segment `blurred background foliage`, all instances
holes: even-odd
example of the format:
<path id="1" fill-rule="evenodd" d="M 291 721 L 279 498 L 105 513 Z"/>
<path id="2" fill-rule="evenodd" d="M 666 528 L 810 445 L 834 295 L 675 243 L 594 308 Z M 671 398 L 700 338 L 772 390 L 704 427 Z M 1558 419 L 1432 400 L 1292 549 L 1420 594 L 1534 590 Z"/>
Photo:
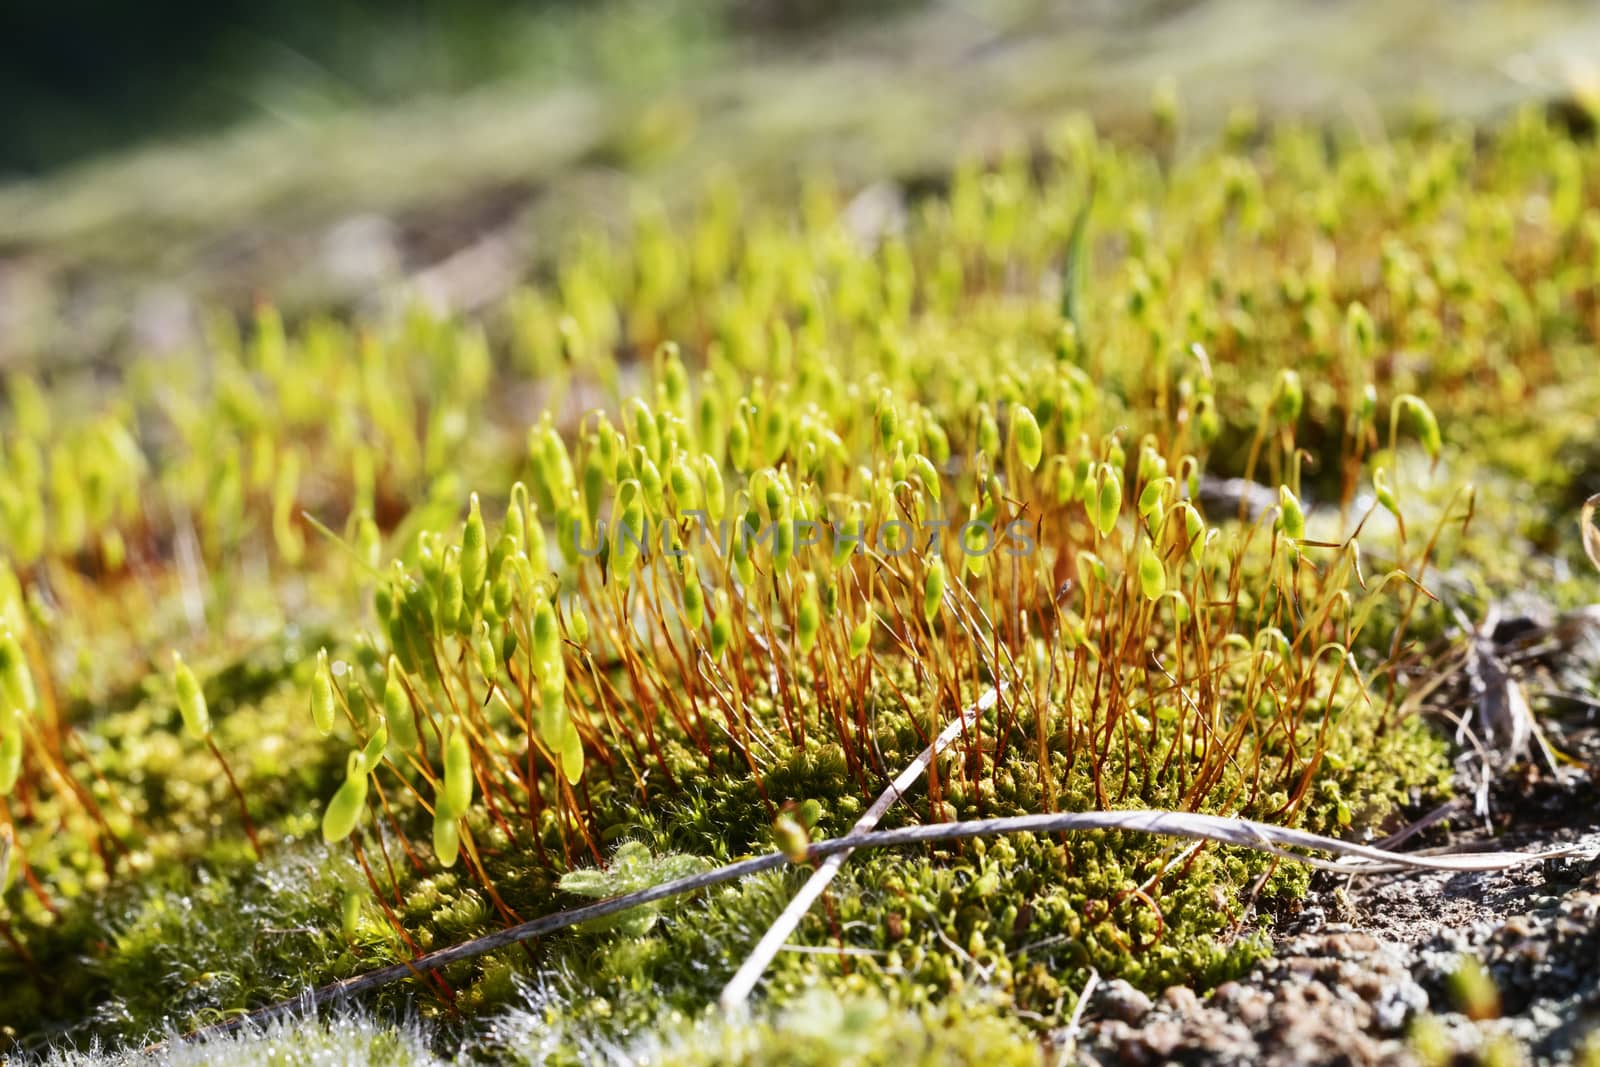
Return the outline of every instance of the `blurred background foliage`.
<path id="1" fill-rule="evenodd" d="M 545 85 L 599 77 L 616 83 L 645 82 L 715 59 L 720 47 L 740 36 L 805 32 L 847 18 L 909 5 L 855 5 L 839 0 L 664 0 L 658 3 L 602 3 L 577 0 L 414 0 L 379 5 L 362 0 L 279 0 L 269 5 L 232 0 L 135 5 L 116 0 L 71 0 L 58 4 L 7 4 L 0 12 L 0 33 L 14 52 L 0 73 L 8 129 L 0 144 L 0 173 L 33 174 L 152 138 L 200 134 L 252 117 L 309 118 L 351 108 L 400 104 L 420 96 L 457 94 L 506 80 Z"/>
<path id="2" fill-rule="evenodd" d="M 1592 113 L 1600 42 L 1600 6 L 1583 0 L 772 0 L 411 0 L 381 5 L 354 0 L 133 4 L 112 0 L 0 4 L 0 366 L 76 363 L 195 344 L 206 309 L 246 311 L 268 294 L 291 317 L 422 293 L 432 304 L 468 311 L 551 263 L 575 218 L 620 226 L 642 197 L 677 211 L 729 176 L 753 194 L 791 192 L 804 177 L 827 171 L 847 190 L 887 189 L 879 204 L 941 184 L 956 159 L 1014 148 L 1079 109 L 1115 138 L 1149 135 L 1152 94 L 1170 86 L 1182 101 L 1184 135 L 1199 143 L 1246 100 L 1262 119 L 1309 118 L 1370 140 L 1398 123 L 1492 117 L 1530 99 L 1555 101 L 1575 115 Z"/>

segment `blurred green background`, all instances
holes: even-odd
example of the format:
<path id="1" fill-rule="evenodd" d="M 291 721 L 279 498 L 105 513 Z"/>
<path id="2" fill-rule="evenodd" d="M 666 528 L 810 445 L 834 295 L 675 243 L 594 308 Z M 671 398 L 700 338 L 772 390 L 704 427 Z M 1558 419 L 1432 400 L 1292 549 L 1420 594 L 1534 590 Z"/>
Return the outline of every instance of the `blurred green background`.
<path id="1" fill-rule="evenodd" d="M 292 315 L 419 293 L 438 303 L 471 309 L 550 261 L 573 218 L 620 224 L 643 198 L 674 211 L 719 175 L 734 175 L 747 189 L 789 188 L 806 175 L 827 170 L 849 190 L 881 185 L 892 197 L 943 177 L 955 159 L 1018 144 L 1081 109 L 1113 136 L 1138 137 L 1148 128 L 1152 93 L 1169 84 L 1181 97 L 1185 138 L 1204 139 L 1242 105 L 1266 118 L 1311 117 L 1338 135 L 1372 138 L 1420 113 L 1480 120 L 1534 99 L 1581 111 L 1593 103 L 1600 43 L 1600 5 L 1579 0 L 899 0 L 566 0 L 361 3 L 356 0 L 132 4 L 115 0 L 0 5 L 0 363 L 95 360 L 120 350 L 193 344 L 200 308 L 244 308 L 268 294 Z"/>
<path id="2" fill-rule="evenodd" d="M 644 81 L 716 59 L 721 45 L 743 38 L 803 33 L 858 18 L 881 16 L 910 3 L 855 5 L 842 0 L 717 0 L 619 4 L 563 0 L 405 0 L 381 5 L 365 0 L 277 0 L 268 4 L 229 0 L 141 5 L 118 0 L 70 0 L 58 4 L 18 3 L 0 8 L 0 36 L 11 54 L 0 72 L 0 92 L 7 102 L 0 148 L 0 175 L 30 175 L 148 140 L 202 134 L 250 118 L 308 119 L 354 108 L 395 105 L 424 96 L 454 95 L 506 80 L 544 86 L 599 77 L 613 82 Z"/>

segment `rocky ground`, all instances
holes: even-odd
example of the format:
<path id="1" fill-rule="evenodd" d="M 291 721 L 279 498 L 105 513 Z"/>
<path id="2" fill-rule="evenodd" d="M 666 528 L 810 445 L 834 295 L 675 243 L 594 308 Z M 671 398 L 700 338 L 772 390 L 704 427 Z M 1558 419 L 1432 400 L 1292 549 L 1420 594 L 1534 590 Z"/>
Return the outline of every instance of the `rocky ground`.
<path id="1" fill-rule="evenodd" d="M 1443 819 L 1422 833 L 1426 846 L 1462 846 L 1493 836 L 1497 847 L 1536 851 L 1565 846 L 1567 856 L 1500 872 L 1411 874 L 1354 879 L 1321 875 L 1297 912 L 1280 918 L 1275 955 L 1245 977 L 1200 996 L 1188 988 L 1172 988 L 1153 1000 L 1119 980 L 1098 986 L 1075 1044 L 1081 1059 L 1098 1064 L 1538 1064 L 1600 1064 L 1600 795 L 1593 770 L 1600 743 L 1600 712 L 1580 702 L 1556 701 L 1540 719 L 1548 740 L 1569 759 L 1558 775 L 1524 760 L 1495 775 L 1487 828 L 1470 814 L 1470 800 L 1457 801 L 1455 821 L 1471 828 L 1449 832 Z"/>

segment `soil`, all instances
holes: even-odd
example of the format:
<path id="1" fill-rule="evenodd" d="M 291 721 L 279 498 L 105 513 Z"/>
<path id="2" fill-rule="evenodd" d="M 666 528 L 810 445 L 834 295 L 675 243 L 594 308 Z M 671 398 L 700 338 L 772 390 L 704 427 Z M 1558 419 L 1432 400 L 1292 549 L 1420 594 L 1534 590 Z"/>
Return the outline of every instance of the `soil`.
<path id="1" fill-rule="evenodd" d="M 1561 858 L 1502 871 L 1475 873 L 1429 872 L 1359 878 L 1320 874 L 1295 912 L 1277 917 L 1274 954 L 1246 977 L 1202 994 L 1174 987 L 1152 1000 L 1121 981 L 1101 984 L 1093 995 L 1071 1049 L 1080 1061 L 1096 1064 L 1300 1064 L 1600 1063 L 1600 793 L 1595 772 L 1600 744 L 1600 712 L 1581 703 L 1557 700 L 1545 709 L 1539 724 L 1556 750 L 1575 760 L 1557 773 L 1526 759 L 1496 773 L 1488 820 L 1474 818 L 1470 798 L 1457 801 L 1454 831 L 1441 819 L 1404 847 L 1484 847 L 1531 852 L 1567 847 Z M 1470 958 L 1492 983 L 1467 994 L 1458 974 Z"/>

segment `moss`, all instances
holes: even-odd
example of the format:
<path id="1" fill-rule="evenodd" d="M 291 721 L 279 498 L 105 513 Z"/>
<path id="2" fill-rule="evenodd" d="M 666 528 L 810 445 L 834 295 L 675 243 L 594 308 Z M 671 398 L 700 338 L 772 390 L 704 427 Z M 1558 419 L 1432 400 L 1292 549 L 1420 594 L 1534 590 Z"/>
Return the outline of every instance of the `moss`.
<path id="1" fill-rule="evenodd" d="M 57 1052 L 42 1058 L 39 1063 L 53 1067 L 108 1067 L 112 1064 L 158 1063 L 172 1067 L 185 1067 L 223 1062 L 251 1067 L 306 1067 L 335 1063 L 363 1067 L 442 1067 L 447 1061 L 430 1050 L 427 1032 L 415 1025 L 397 1026 L 362 1016 L 342 1015 L 329 1020 L 289 1019 L 219 1037 L 191 1043 L 170 1043 L 154 1052 L 116 1055 L 94 1052 Z"/>
<path id="2" fill-rule="evenodd" d="M 952 1065 L 988 1063 L 1016 1067 L 1043 1063 L 1045 1053 L 1037 1038 L 1006 1015 L 1002 1006 L 980 994 L 952 998 L 937 1005 L 897 998 L 860 983 L 845 983 L 840 991 L 814 987 L 781 1011 L 765 1011 L 752 1020 L 736 1021 L 709 1016 L 692 1020 L 678 1015 L 657 1019 L 658 1028 L 647 1036 L 621 1040 L 589 1031 L 587 1021 L 575 1022 L 536 1005 L 501 1022 L 481 1049 L 514 1062 L 539 1063 L 649 1064 L 670 1067 L 709 1065 L 779 1064 L 788 1067 L 843 1063 L 870 1065 Z M 587 1001 L 588 1017 L 603 1019 L 610 1014 L 611 1001 Z"/>
<path id="3" fill-rule="evenodd" d="M 742 202 L 738 187 L 718 185 L 695 217 L 573 239 L 551 280 L 512 297 L 489 326 L 416 311 L 394 321 L 288 323 L 264 306 L 247 331 L 218 327 L 209 363 L 133 364 L 98 388 L 14 377 L 0 428 L 0 540 L 18 565 L 0 575 L 7 697 L 25 705 L 27 754 L 4 812 L 27 876 L 6 888 L 0 974 L 20 990 L 0 1011 L 18 1039 L 124 1040 L 197 1024 L 595 896 L 771 847 L 776 816 L 804 813 L 814 834 L 839 835 L 957 713 L 994 685 L 1005 690 L 889 815 L 888 825 L 1046 811 L 1150 807 L 1245 816 L 1371 839 L 1447 788 L 1446 744 L 1403 710 L 1408 669 L 1427 670 L 1436 638 L 1520 579 L 1576 602 L 1595 588 L 1538 557 L 1581 475 L 1539 456 L 1578 436 L 1591 393 L 1563 385 L 1592 353 L 1593 149 L 1526 115 L 1480 143 L 1444 129 L 1365 146 L 1291 127 L 1164 161 L 1069 122 L 1040 151 L 962 168 L 894 234 L 864 245 L 822 187 L 793 212 Z M 818 1018 L 877 1020 L 890 1051 L 910 1019 L 956 1034 L 968 992 L 987 997 L 972 1033 L 1058 1023 L 1091 970 L 1151 989 L 1232 978 L 1268 949 L 1257 917 L 1306 891 L 1306 872 L 1247 851 L 1099 832 L 857 857 L 769 974 L 765 1023 L 696 1035 L 731 1058 L 760 1056 Z M 412 1005 L 447 1049 L 540 983 L 565 1056 L 705 1025 L 705 1006 L 799 883 L 784 871 L 446 968 L 437 985 L 388 989 L 374 1006 Z M 674 523 L 697 506 L 766 524 L 757 547 L 698 543 L 676 561 L 618 541 L 584 553 L 602 518 Z M 915 544 L 853 554 L 777 532 L 842 509 L 853 517 L 950 523 Z M 196 669 L 213 714 L 212 745 L 183 735 L 164 663 L 174 645 Z M 323 805 L 349 774 L 369 790 L 360 826 L 321 826 Z M 1206 502 L 1205 490 L 1226 476 L 1270 482 L 1266 512 Z M 1032 551 L 971 556 L 959 527 L 1030 530 Z M 307 714 L 313 670 L 334 697 L 331 722 Z M 230 775 L 261 833 L 266 859 L 251 857 Z M 547 412 L 530 427 L 509 394 L 537 387 Z M 455 788 L 440 787 L 447 737 L 454 739 Z"/>

